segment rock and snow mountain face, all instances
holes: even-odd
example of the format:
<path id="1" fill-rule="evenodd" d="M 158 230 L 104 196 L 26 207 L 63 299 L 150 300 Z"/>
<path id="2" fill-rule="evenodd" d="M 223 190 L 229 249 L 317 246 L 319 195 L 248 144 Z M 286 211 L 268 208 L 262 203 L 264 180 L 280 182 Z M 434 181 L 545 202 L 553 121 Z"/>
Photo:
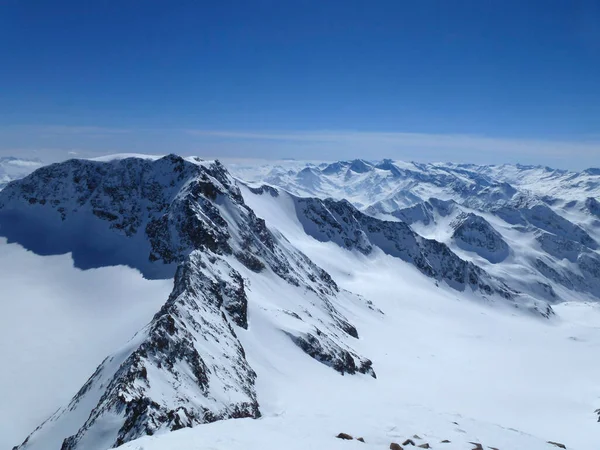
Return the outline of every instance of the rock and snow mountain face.
<path id="1" fill-rule="evenodd" d="M 456 242 L 457 246 L 466 251 L 472 251 L 492 263 L 499 263 L 507 258 L 509 251 L 509 247 L 500 234 L 493 227 L 490 223 L 480 216 L 473 213 L 461 213 L 453 223 L 454 231 L 451 238 Z"/>
<path id="2" fill-rule="evenodd" d="M 341 291 L 329 275 L 296 249 L 283 236 L 270 231 L 245 203 L 234 181 L 220 163 L 187 160 L 172 155 L 155 161 L 133 158 L 104 162 L 73 160 L 45 167 L 25 178 L 9 184 L 0 194 L 0 233 L 10 241 L 16 241 L 38 254 L 72 253 L 75 265 L 84 269 L 122 263 L 138 269 L 148 277 L 174 277 L 174 290 L 150 323 L 123 348 L 106 358 L 72 400 L 34 431 L 19 449 L 97 449 L 113 447 L 141 436 L 228 418 L 260 416 L 260 410 L 255 391 L 255 375 L 237 335 L 240 330 L 253 330 L 247 315 L 249 288 L 275 276 L 286 297 L 269 305 L 272 324 L 309 356 L 343 374 L 361 373 L 376 376 L 369 360 L 351 348 L 358 336 L 358 331 L 342 313 L 339 304 L 350 301 L 362 303 L 365 310 L 377 314 L 367 302 Z"/>
<path id="3" fill-rule="evenodd" d="M 317 164 L 297 162 L 288 166 L 258 167 L 253 172 L 247 167 L 232 167 L 234 174 L 242 174 L 256 186 L 263 183 L 282 188 L 300 197 L 330 198 L 348 201 L 367 215 L 384 220 L 404 222 L 420 235 L 446 244 L 462 258 L 473 262 L 517 290 L 551 301 L 572 299 L 574 291 L 591 299 L 600 299 L 598 271 L 600 260 L 599 246 L 600 238 L 600 170 L 591 169 L 578 173 L 539 167 L 514 165 L 482 166 L 466 164 L 422 164 L 385 160 L 375 163 L 361 160 Z"/>
<path id="4" fill-rule="evenodd" d="M 482 361 L 473 380 L 497 376 L 493 367 L 496 344 L 511 368 L 537 362 L 528 375 L 537 382 L 523 385 L 522 394 L 527 394 L 549 370 L 577 366 L 589 359 L 581 345 L 593 347 L 597 332 L 587 321 L 581 331 L 571 326 L 549 335 L 561 361 L 557 368 L 538 351 L 519 353 L 511 345 L 513 338 L 539 349 L 548 348 L 546 323 L 555 323 L 552 305 L 562 300 L 596 300 L 600 295 L 599 223 L 594 170 L 577 175 L 558 172 L 544 178 L 545 188 L 529 188 L 539 169 L 529 168 L 521 186 L 511 166 L 489 167 L 356 161 L 282 168 L 243 169 L 250 183 L 234 179 L 221 163 L 170 155 L 162 158 L 122 157 L 94 161 L 74 160 L 41 168 L 25 178 L 9 183 L 0 193 L 0 236 L 41 256 L 69 253 L 80 270 L 127 264 L 151 279 L 173 279 L 173 291 L 146 327 L 131 330 L 132 340 L 106 357 L 72 399 L 43 423 L 17 448 L 51 450 L 109 449 L 145 437 L 223 420 L 283 416 L 287 427 L 300 422 L 328 435 L 333 405 L 343 419 L 359 428 L 366 410 L 373 430 L 381 426 L 383 416 L 371 412 L 381 407 L 402 422 L 423 412 L 404 404 L 405 419 L 397 415 L 398 398 L 389 395 L 405 382 L 404 396 L 415 390 L 438 401 L 440 396 L 410 385 L 409 379 L 430 387 L 442 382 L 434 370 L 417 371 L 416 359 L 434 357 L 435 349 L 450 339 L 441 368 L 458 388 L 474 358 Z M 546 448 L 546 441 L 528 436 L 509 436 L 482 422 L 473 425 L 473 440 L 481 433 L 508 448 Z M 463 433 L 446 414 L 442 421 L 427 412 L 418 427 L 432 420 L 457 443 Z M 580 408 L 594 414 L 588 379 L 582 377 L 586 400 Z M 488 348 L 479 342 L 489 328 L 495 344 Z M 539 320 L 517 315 L 518 310 L 532 311 Z M 323 424 L 316 425 L 306 418 L 323 417 Z M 279 404 L 275 392 L 283 393 L 287 403 Z M 445 313 L 458 322 L 444 325 Z M 469 383 L 468 391 L 488 392 Z M 556 194 L 567 188 L 574 191 L 559 198 Z M 414 428 L 439 440 L 443 436 Z M 474 346 L 464 333 L 475 333 Z M 335 404 L 319 405 L 321 396 Z M 375 379 L 380 366 L 385 380 Z M 502 368 L 506 380 L 514 375 Z"/>
<path id="5" fill-rule="evenodd" d="M 8 182 L 24 177 L 35 170 L 43 166 L 43 164 L 40 160 L 32 159 L 26 159 L 14 157 L 0 157 L 0 190 L 4 188 Z"/>
<path id="6" fill-rule="evenodd" d="M 274 208 L 283 208 L 279 204 L 290 203 L 294 205 L 294 211 L 306 234 L 321 242 L 332 242 L 345 249 L 357 251 L 365 255 L 371 254 L 376 248 L 386 254 L 400 259 L 416 267 L 421 273 L 458 291 L 474 291 L 484 296 L 499 298 L 511 302 L 515 307 L 529 308 L 547 317 L 553 313 L 550 305 L 513 289 L 472 263 L 459 258 L 447 245 L 431 239 L 426 239 L 417 234 L 405 223 L 379 220 L 359 211 L 347 201 L 338 201 L 330 199 L 301 198 L 268 186 L 257 188 L 248 187 L 245 195 L 255 195 L 264 196 L 275 204 Z M 465 240 L 471 241 L 460 232 L 464 227 L 459 225 L 455 233 Z M 467 217 L 463 222 L 471 219 Z"/>

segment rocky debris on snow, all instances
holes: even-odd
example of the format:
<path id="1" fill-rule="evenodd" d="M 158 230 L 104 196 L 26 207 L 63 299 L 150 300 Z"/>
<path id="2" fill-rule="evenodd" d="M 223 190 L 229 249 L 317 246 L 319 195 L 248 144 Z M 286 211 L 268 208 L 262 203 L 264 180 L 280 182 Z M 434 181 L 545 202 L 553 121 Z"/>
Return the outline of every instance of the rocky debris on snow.
<path id="1" fill-rule="evenodd" d="M 392 442 L 389 447 L 390 450 L 403 450 L 403 446 L 402 448 L 399 444 Z"/>
<path id="2" fill-rule="evenodd" d="M 451 443 L 451 441 L 446 439 L 445 439 L 440 442 L 441 443 Z"/>
<path id="3" fill-rule="evenodd" d="M 365 441 L 363 437 L 359 437 L 355 440 L 365 443 Z"/>
<path id="4" fill-rule="evenodd" d="M 420 448 L 427 449 L 428 449 L 432 448 L 431 447 L 429 443 L 425 443 L 417 446 Z"/>
<path id="5" fill-rule="evenodd" d="M 409 445 L 414 446 L 416 445 L 413 440 L 409 439 L 406 439 L 403 443 L 402 445 L 406 446 Z M 419 437 L 418 439 L 420 439 Z"/>
<path id="6" fill-rule="evenodd" d="M 346 433 L 339 433 L 336 437 L 340 439 L 347 440 L 353 440 L 354 438 L 350 435 Z"/>
<path id="7" fill-rule="evenodd" d="M 564 449 L 566 449 L 566 446 L 564 444 L 552 441 L 547 441 L 547 443 L 559 448 Z"/>
<path id="8" fill-rule="evenodd" d="M 367 374 L 376 379 L 376 375 L 372 367 L 372 362 L 349 350 L 343 348 L 320 330 L 321 329 L 314 327 L 314 333 L 307 333 L 295 335 L 290 335 L 291 340 L 302 349 L 308 355 L 326 365 L 331 367 L 342 375 L 346 373 L 351 374 L 360 373 Z"/>
<path id="9" fill-rule="evenodd" d="M 471 450 L 483 450 L 483 447 L 481 443 L 473 442 L 469 442 L 474 445 L 476 446 Z"/>

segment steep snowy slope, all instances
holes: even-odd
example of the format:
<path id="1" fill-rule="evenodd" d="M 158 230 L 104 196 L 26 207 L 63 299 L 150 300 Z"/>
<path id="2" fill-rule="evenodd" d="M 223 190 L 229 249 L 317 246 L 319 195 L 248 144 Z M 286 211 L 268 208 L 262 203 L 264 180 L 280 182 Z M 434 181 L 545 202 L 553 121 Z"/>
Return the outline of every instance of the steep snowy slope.
<path id="1" fill-rule="evenodd" d="M 244 203 L 236 185 L 219 163 L 187 161 L 173 155 L 155 160 L 131 158 L 106 162 L 73 160 L 43 168 L 24 179 L 10 184 L 0 195 L 0 233 L 41 254 L 71 252 L 76 266 L 86 268 L 125 263 L 154 278 L 171 277 L 178 262 L 172 295 L 157 314 L 128 344 L 105 359 L 71 402 L 33 432 L 20 448 L 100 449 L 123 443 L 140 436 L 232 417 L 258 417 L 260 413 L 254 386 L 255 376 L 236 334 L 240 329 L 252 329 L 247 316 L 247 291 L 266 278 L 274 285 L 285 285 L 286 301 L 272 300 L 266 308 L 273 326 L 301 351 L 342 374 L 365 373 L 375 377 L 370 361 L 356 353 L 351 347 L 358 337 L 357 330 L 339 310 L 340 300 L 360 303 L 365 311 L 373 311 L 368 304 L 340 290 L 331 277 L 288 243 L 283 236 L 271 233 Z M 290 319 L 280 320 L 281 313 Z"/>

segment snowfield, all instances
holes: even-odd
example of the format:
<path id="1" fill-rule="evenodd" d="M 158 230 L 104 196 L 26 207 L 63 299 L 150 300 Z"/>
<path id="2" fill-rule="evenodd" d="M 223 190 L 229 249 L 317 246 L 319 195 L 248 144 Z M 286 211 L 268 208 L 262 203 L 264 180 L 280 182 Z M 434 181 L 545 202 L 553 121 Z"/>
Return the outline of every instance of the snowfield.
<path id="1" fill-rule="evenodd" d="M 599 450 L 600 362 L 600 259 L 596 196 L 600 178 L 592 169 L 578 174 L 528 166 L 421 165 L 411 163 L 357 161 L 310 165 L 288 161 L 286 167 L 234 167 L 235 173 L 255 183 L 234 179 L 221 164 L 192 158 L 119 155 L 56 165 L 9 186 L 0 193 L 0 282 L 3 313 L 0 317 L 0 356 L 4 364 L 0 381 L 0 447 L 45 450 L 172 450 L 387 449 L 408 439 L 434 449 L 469 450 L 478 447 L 503 450 L 555 450 L 554 441 L 574 450 Z M 5 239 L 3 233 L 24 242 L 35 253 Z M 335 438 L 342 431 L 366 442 Z M 98 238 L 85 241 L 86 231 Z"/>

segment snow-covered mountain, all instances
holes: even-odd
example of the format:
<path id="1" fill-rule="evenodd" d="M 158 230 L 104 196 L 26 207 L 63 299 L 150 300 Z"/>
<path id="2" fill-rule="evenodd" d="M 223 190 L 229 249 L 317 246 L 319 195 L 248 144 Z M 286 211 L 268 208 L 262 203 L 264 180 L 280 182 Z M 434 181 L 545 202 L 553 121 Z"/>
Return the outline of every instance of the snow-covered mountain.
<path id="1" fill-rule="evenodd" d="M 319 163 L 296 161 L 256 165 L 230 164 L 230 171 L 248 182 L 262 182 L 282 187 L 295 195 L 306 196 L 344 198 L 361 208 L 376 207 L 381 212 L 388 212 L 433 198 L 445 200 L 453 199 L 461 203 L 467 199 L 481 203 L 506 201 L 524 196 L 530 198 L 544 198 L 545 202 L 565 200 L 578 201 L 600 197 L 600 169 L 591 168 L 581 172 L 572 172 L 539 166 L 508 165 L 494 166 L 481 166 L 469 164 L 401 162 L 388 159 L 376 162 L 360 160 Z"/>
<path id="2" fill-rule="evenodd" d="M 122 445 L 126 448 L 279 448 L 285 443 L 288 448 L 389 448 L 389 442 L 420 436 L 416 443 L 457 450 L 477 441 L 499 449 L 552 449 L 549 439 L 574 442 L 575 448 L 591 450 L 600 434 L 594 412 L 600 405 L 593 351 L 600 342 L 598 327 L 600 288 L 599 174 L 591 170 L 578 174 L 527 167 L 353 161 L 317 164 L 289 162 L 287 166 L 230 166 L 238 180 L 221 163 L 171 155 L 163 157 L 123 156 L 91 160 L 71 160 L 41 168 L 22 179 L 10 182 L 0 193 L 0 247 L 29 253 L 42 261 L 70 253 L 75 268 L 85 270 L 127 265 L 151 280 L 172 280 L 173 289 L 145 326 L 128 320 L 131 339 L 103 355 L 86 383 L 72 386 L 73 396 L 25 439 L 17 449 L 102 450 Z M 363 434 L 367 443 L 334 439 L 340 431 Z M 11 268 L 5 264 L 2 276 L 11 277 Z M 576 371 L 578 380 L 564 384 Z"/>

